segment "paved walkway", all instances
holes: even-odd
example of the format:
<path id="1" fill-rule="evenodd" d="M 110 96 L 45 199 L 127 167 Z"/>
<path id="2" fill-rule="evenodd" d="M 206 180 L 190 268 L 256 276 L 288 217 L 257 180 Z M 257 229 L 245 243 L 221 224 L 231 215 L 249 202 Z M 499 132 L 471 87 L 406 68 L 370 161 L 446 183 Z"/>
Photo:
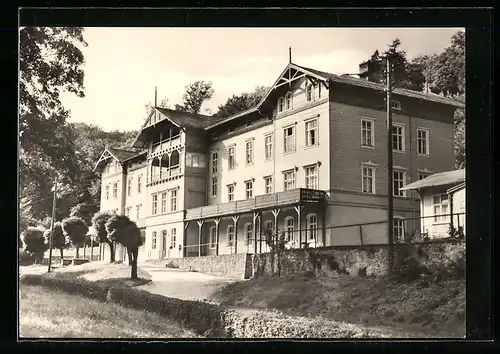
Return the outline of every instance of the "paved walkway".
<path id="1" fill-rule="evenodd" d="M 155 294 L 189 300 L 209 300 L 210 296 L 219 288 L 225 284 L 237 281 L 239 279 L 232 279 L 196 272 L 191 272 L 183 270 L 165 267 L 165 265 L 159 264 L 143 263 L 138 266 L 152 276 L 152 282 L 138 287 L 138 288 Z"/>

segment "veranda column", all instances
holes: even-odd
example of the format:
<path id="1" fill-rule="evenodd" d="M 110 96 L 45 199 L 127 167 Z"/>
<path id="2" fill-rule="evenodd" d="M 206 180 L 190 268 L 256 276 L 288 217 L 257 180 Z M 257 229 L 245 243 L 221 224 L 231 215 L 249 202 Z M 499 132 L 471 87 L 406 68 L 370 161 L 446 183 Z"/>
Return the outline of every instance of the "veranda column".
<path id="1" fill-rule="evenodd" d="M 202 227 L 204 223 L 204 220 L 202 220 L 197 222 L 198 226 L 198 242 L 199 240 L 198 249 L 198 256 L 201 256 L 201 249 L 202 231 Z"/>
<path id="2" fill-rule="evenodd" d="M 237 253 L 237 229 L 237 223 L 240 217 L 239 214 L 238 216 L 234 216 L 232 217 L 233 221 L 234 229 L 235 247 L 235 253 Z"/>
<path id="3" fill-rule="evenodd" d="M 254 212 L 253 215 L 253 227 L 252 232 L 253 230 L 254 246 L 254 253 L 257 254 L 257 220 L 259 219 L 260 215 L 260 213 L 258 212 Z"/>
<path id="4" fill-rule="evenodd" d="M 281 209 L 274 209 L 272 211 L 274 218 L 274 232 L 275 246 L 278 238 L 278 217 L 280 213 Z"/>
<path id="5" fill-rule="evenodd" d="M 217 218 L 215 219 L 214 220 L 215 225 L 216 239 L 216 255 L 219 255 L 219 223 L 220 225 L 221 218 Z"/>
<path id="6" fill-rule="evenodd" d="M 299 205 L 295 207 L 294 208 L 297 214 L 298 222 L 298 236 L 299 248 L 303 247 L 302 246 L 302 212 L 303 206 L 301 205 Z"/>

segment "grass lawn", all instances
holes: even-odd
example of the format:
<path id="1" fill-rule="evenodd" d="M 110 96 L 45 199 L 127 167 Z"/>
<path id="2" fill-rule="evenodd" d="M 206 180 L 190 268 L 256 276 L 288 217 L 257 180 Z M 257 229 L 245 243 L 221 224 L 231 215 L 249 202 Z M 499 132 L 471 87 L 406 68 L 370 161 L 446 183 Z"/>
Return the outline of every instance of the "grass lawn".
<path id="1" fill-rule="evenodd" d="M 128 264 L 118 263 L 110 264 L 106 262 L 91 262 L 80 265 L 74 266 L 68 266 L 56 269 L 50 273 L 43 274 L 44 277 L 53 277 L 71 279 L 82 277 L 82 278 L 89 281 L 100 282 L 104 282 L 107 284 L 113 284 L 131 286 L 139 286 L 151 282 L 151 276 L 145 271 L 138 267 L 138 279 L 134 280 L 130 279 L 131 268 Z M 29 272 L 29 268 L 24 271 Z M 21 270 L 22 275 L 23 270 Z"/>
<path id="2" fill-rule="evenodd" d="M 318 316 L 339 321 L 391 328 L 414 334 L 414 336 L 459 338 L 465 336 L 465 280 L 448 280 L 434 283 L 426 280 L 420 280 L 408 283 L 396 283 L 386 278 L 340 277 L 336 279 L 299 277 L 288 278 L 272 278 L 266 277 L 230 284 L 220 289 L 213 295 L 212 300 L 224 305 L 252 308 L 275 309 L 291 314 L 312 317 Z"/>
<path id="3" fill-rule="evenodd" d="M 151 338 L 196 338 L 201 337 L 190 330 L 185 329 L 165 318 L 148 312 L 125 308 L 113 303 L 104 303 L 77 296 L 73 296 L 41 287 L 20 285 L 20 337 L 27 338 Z"/>

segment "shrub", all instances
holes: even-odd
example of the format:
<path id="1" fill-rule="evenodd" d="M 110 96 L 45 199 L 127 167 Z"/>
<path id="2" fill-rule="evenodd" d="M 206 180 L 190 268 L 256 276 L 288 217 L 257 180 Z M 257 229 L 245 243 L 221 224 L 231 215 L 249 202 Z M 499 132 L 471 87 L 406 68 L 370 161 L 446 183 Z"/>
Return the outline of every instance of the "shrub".
<path id="1" fill-rule="evenodd" d="M 19 253 L 19 265 L 24 266 L 32 265 L 35 261 L 35 259 L 33 255 L 23 250 L 20 250 Z"/>
<path id="2" fill-rule="evenodd" d="M 45 241 L 43 234 L 43 230 L 38 228 L 33 227 L 29 227 L 23 234 L 24 249 L 27 253 L 31 254 L 34 258 L 35 264 L 39 261 L 43 260 L 43 256 L 45 251 L 47 250 L 48 246 Z"/>

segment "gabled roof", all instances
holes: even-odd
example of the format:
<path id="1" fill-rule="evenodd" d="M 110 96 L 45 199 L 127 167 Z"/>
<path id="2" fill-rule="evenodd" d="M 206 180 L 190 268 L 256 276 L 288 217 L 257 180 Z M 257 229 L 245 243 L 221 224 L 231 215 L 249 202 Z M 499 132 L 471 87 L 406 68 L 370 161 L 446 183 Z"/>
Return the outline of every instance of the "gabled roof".
<path id="1" fill-rule="evenodd" d="M 427 177 L 418 181 L 412 183 L 400 189 L 402 190 L 410 190 L 421 189 L 440 186 L 455 185 L 460 184 L 465 182 L 466 178 L 465 173 L 465 169 L 459 169 L 461 170 L 456 170 L 439 173 L 434 174 Z"/>
<path id="2" fill-rule="evenodd" d="M 290 70 L 301 72 L 302 74 L 295 77 L 289 77 L 288 81 L 304 76 L 312 77 L 319 80 L 335 82 L 350 85 L 367 88 L 379 91 L 386 91 L 386 85 L 355 78 L 350 75 L 338 75 L 298 65 L 294 63 L 289 63 L 282 72 L 263 98 L 252 108 L 229 117 L 220 119 L 205 126 L 206 130 L 253 112 L 258 111 L 264 102 L 277 87 L 287 83 L 286 73 Z M 428 94 L 412 90 L 397 88 L 393 89 L 394 94 L 408 97 L 420 99 L 447 105 L 459 108 L 465 108 L 464 104 L 460 102 L 434 94 Z"/>
<path id="3" fill-rule="evenodd" d="M 168 120 L 174 125 L 180 128 L 188 128 L 203 129 L 212 124 L 224 119 L 226 118 L 215 117 L 199 114 L 197 114 L 181 111 L 158 107 L 154 107 L 143 124 L 132 146 L 139 147 L 137 144 L 144 136 L 143 132 L 152 126 L 154 126 L 164 120 Z M 162 115 L 162 119 L 159 120 L 152 124 L 149 124 L 153 114 L 156 111 Z"/>
<path id="4" fill-rule="evenodd" d="M 325 72 L 318 70 L 295 65 L 300 68 L 330 80 L 334 82 L 368 88 L 381 91 L 385 91 L 386 87 L 385 85 L 364 80 L 345 75 L 340 76 L 335 74 Z M 460 102 L 434 94 L 428 94 L 416 91 L 398 88 L 393 89 L 394 94 L 408 97 L 421 99 L 429 101 L 448 105 L 460 108 L 465 108 L 464 104 Z"/>
<path id="5" fill-rule="evenodd" d="M 121 163 L 132 159 L 139 156 L 146 154 L 147 150 L 139 151 L 135 151 L 122 149 L 106 146 L 104 150 L 96 164 L 94 168 L 94 171 L 98 169 L 102 168 L 106 161 L 110 158 L 112 158 Z"/>

